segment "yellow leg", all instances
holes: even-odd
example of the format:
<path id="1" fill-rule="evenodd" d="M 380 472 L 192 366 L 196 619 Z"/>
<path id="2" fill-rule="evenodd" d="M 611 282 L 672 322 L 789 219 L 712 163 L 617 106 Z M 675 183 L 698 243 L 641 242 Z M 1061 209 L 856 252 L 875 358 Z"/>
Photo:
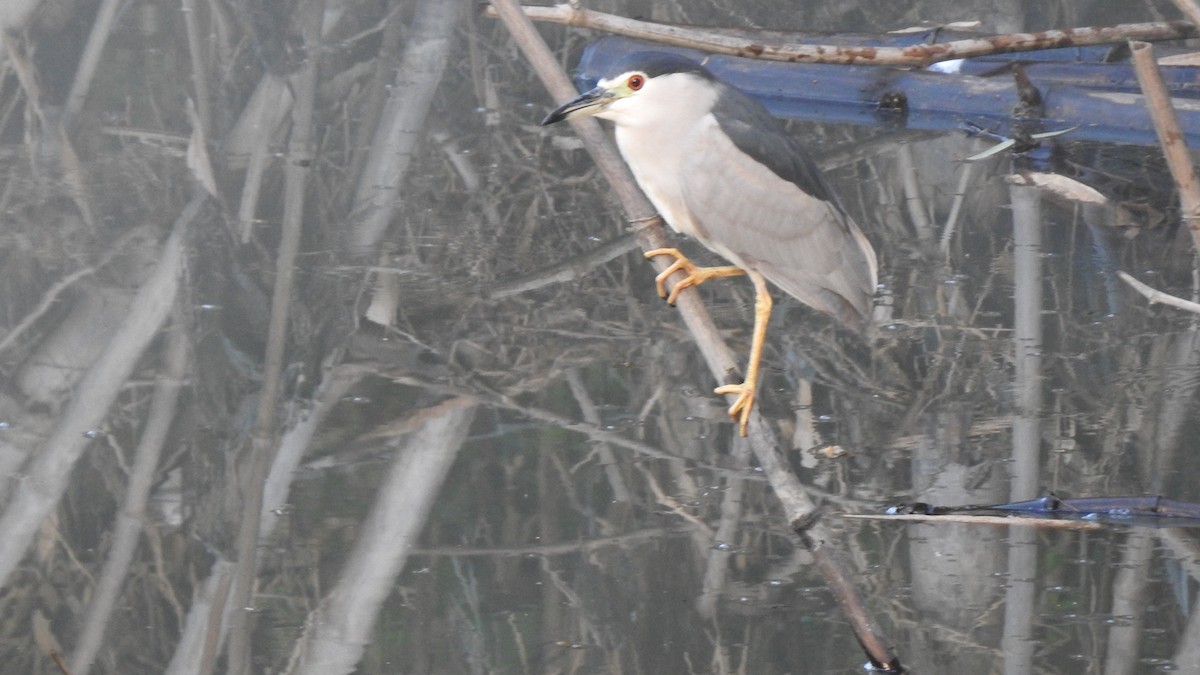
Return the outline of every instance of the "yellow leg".
<path id="1" fill-rule="evenodd" d="M 742 437 L 746 436 L 749 417 L 755 401 L 761 357 L 771 310 L 773 304 L 764 278 L 756 272 L 746 272 L 754 283 L 756 291 L 755 312 L 755 321 L 752 336 L 752 345 L 744 381 L 737 385 L 725 385 L 714 389 L 717 395 L 736 394 L 737 398 L 728 411 L 735 422 L 739 423 L 739 432 Z"/>
<path id="2" fill-rule="evenodd" d="M 666 298 L 669 304 L 674 305 L 679 294 L 683 289 L 698 285 L 710 279 L 715 278 L 737 276 L 745 274 L 744 270 L 736 266 L 698 267 L 679 251 L 674 248 L 661 248 L 646 252 L 645 257 L 649 259 L 662 255 L 672 256 L 676 261 L 656 277 L 656 287 L 660 296 Z M 685 271 L 687 276 L 674 285 L 669 295 L 665 289 L 665 283 L 669 277 L 677 271 Z"/>

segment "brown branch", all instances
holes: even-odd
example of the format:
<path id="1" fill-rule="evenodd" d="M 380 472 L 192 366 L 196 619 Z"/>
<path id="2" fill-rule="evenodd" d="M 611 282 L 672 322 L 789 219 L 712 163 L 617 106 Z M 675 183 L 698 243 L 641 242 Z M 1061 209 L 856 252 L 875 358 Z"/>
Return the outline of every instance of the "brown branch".
<path id="1" fill-rule="evenodd" d="M 1033 33 L 1017 33 L 952 41 L 943 43 L 897 47 L 823 45 L 800 44 L 735 36 L 712 30 L 646 22 L 560 4 L 552 7 L 524 6 L 520 8 L 529 19 L 599 30 L 674 46 L 693 48 L 713 53 L 780 61 L 837 64 L 862 64 L 923 67 L 940 61 L 989 55 L 1078 46 L 1119 43 L 1131 40 L 1155 41 L 1185 39 L 1200 35 L 1193 24 L 1183 21 L 1159 22 L 1052 30 Z M 498 7 L 493 3 L 486 12 L 486 16 L 498 16 Z"/>
<path id="2" fill-rule="evenodd" d="M 794 530 L 802 533 L 802 542 L 822 563 L 819 567 L 831 589 L 837 594 L 856 635 L 873 663 L 899 668 L 899 660 L 887 645 L 882 633 L 862 608 L 862 600 L 845 575 L 852 566 L 826 563 L 836 553 L 829 544 L 833 539 L 826 527 L 815 517 L 816 507 L 781 451 L 778 439 L 756 410 L 751 417 L 748 441 L 774 493 L 783 505 L 787 521 Z M 646 250 L 668 246 L 661 220 L 654 216 L 654 210 L 633 180 L 629 170 L 595 119 L 583 118 L 570 121 L 615 193 L 631 223 L 641 224 L 637 232 L 640 245 Z M 551 95 L 558 101 L 568 100 L 577 94 L 569 79 L 517 0 L 492 0 L 491 7 L 505 25 Z M 727 382 L 738 369 L 733 353 L 724 342 L 694 289 L 688 288 L 678 297 L 677 308 L 717 381 Z M 668 264 L 660 258 L 654 261 L 655 269 L 664 270 Z"/>
<path id="3" fill-rule="evenodd" d="M 1200 180 L 1197 176 L 1184 135 L 1181 129 L 1165 84 L 1155 61 L 1153 47 L 1145 42 L 1131 42 L 1134 69 L 1146 99 L 1146 105 L 1150 114 L 1172 176 L 1178 190 L 1183 220 L 1191 232 L 1195 248 L 1200 251 Z"/>

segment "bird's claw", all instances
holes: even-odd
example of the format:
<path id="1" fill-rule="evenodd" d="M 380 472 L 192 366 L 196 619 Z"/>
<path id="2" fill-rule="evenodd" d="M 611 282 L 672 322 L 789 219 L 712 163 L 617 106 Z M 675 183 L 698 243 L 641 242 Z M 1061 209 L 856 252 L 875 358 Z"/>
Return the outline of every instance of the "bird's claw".
<path id="1" fill-rule="evenodd" d="M 691 262 L 685 255 L 675 248 L 660 248 L 647 251 L 644 255 L 648 259 L 664 255 L 674 257 L 675 261 L 655 278 L 656 288 L 660 296 L 666 298 L 669 304 L 674 305 L 681 291 L 692 286 L 697 286 L 710 279 L 744 275 L 745 271 L 735 266 L 700 267 Z M 677 271 L 682 271 L 687 275 L 675 284 L 668 295 L 664 283 Z"/>
<path id="2" fill-rule="evenodd" d="M 714 393 L 720 395 L 726 395 L 730 394 L 737 395 L 737 400 L 728 408 L 728 414 L 739 427 L 739 435 L 746 438 L 749 419 L 756 397 L 756 386 L 752 383 L 744 382 L 740 384 L 725 385 L 715 388 Z"/>
<path id="3" fill-rule="evenodd" d="M 696 280 L 699 276 L 699 268 L 677 249 L 673 248 L 661 248 L 648 251 L 644 254 L 646 259 L 651 259 L 663 255 L 675 257 L 675 261 L 667 268 L 655 277 L 656 290 L 661 297 L 666 298 L 669 304 L 674 305 L 679 294 L 683 289 L 696 284 Z M 666 280 L 677 271 L 682 271 L 688 276 L 674 285 L 669 295 L 665 287 Z"/>

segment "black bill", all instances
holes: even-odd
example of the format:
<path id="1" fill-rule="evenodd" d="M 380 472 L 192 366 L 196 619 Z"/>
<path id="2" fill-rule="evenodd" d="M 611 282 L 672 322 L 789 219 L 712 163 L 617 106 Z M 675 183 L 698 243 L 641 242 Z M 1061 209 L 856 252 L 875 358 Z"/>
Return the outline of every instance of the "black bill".
<path id="1" fill-rule="evenodd" d="M 546 126 L 564 120 L 597 113 L 604 108 L 613 97 L 612 93 L 605 89 L 597 87 L 565 103 L 547 115 L 540 124 Z"/>

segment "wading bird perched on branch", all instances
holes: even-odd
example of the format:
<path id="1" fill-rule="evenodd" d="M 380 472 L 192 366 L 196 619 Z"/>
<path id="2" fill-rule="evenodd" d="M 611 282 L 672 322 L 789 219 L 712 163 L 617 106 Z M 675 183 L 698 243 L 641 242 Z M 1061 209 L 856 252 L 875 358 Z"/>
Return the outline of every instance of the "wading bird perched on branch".
<path id="1" fill-rule="evenodd" d="M 767 280 L 804 303 L 837 318 L 849 328 L 861 332 L 867 328 L 876 280 L 876 256 L 869 242 L 848 215 L 805 150 L 763 106 L 688 58 L 669 53 L 641 52 L 624 57 L 611 66 L 595 88 L 560 106 L 546 117 L 542 125 L 589 114 L 614 122 L 617 146 L 643 191 L 673 230 L 692 236 L 734 265 L 700 268 L 674 248 L 650 250 L 645 256 L 672 256 L 676 261 L 656 279 L 658 291 L 673 304 L 680 290 L 714 278 L 746 274 L 756 289 L 755 318 L 751 351 L 743 383 L 720 386 L 714 392 L 738 396 L 728 411 L 744 437 L 756 394 L 762 349 L 772 305 Z M 663 282 L 678 269 L 688 274 L 666 294 Z"/>

